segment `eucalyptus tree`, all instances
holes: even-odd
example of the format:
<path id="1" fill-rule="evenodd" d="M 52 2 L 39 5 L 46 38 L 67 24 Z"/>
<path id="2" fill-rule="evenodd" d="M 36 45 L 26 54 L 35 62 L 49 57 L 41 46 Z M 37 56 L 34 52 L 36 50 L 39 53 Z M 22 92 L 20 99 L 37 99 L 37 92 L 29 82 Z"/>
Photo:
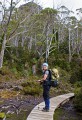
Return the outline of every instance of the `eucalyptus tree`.
<path id="1" fill-rule="evenodd" d="M 67 24 L 64 24 L 67 26 L 68 32 L 68 37 L 69 35 L 68 41 L 69 45 L 68 43 L 69 53 L 69 62 L 71 62 L 73 55 L 76 54 L 79 56 L 80 56 L 80 53 L 82 45 L 81 40 L 82 42 L 81 33 L 82 33 L 81 29 L 82 31 L 80 21 L 79 22 L 75 16 L 72 16 L 67 18 L 69 19 L 66 21 L 68 21 Z"/>
<path id="2" fill-rule="evenodd" d="M 46 61 L 47 61 L 50 51 L 51 47 L 52 49 L 51 45 L 55 31 L 56 31 L 56 26 L 57 22 L 56 24 L 57 19 L 57 15 L 58 11 L 50 8 L 47 8 L 43 10 L 39 13 L 41 14 L 35 14 L 30 21 L 28 28 L 29 28 L 29 32 L 28 32 L 31 37 L 31 41 L 30 39 L 31 45 L 34 44 L 35 44 L 35 50 L 38 52 L 39 56 L 40 57 L 45 54 L 46 56 Z M 32 48 L 32 47 L 33 46 L 29 47 Z M 54 29 L 54 34 L 53 32 Z"/>
<path id="3" fill-rule="evenodd" d="M 16 6 L 20 1 L 21 0 L 16 0 L 16 2 L 13 1 L 15 0 L 5 0 L 0 3 L 3 9 L 2 10 L 3 14 L 2 19 L 0 26 L 0 28 L 1 34 L 0 32 L 1 40 L 1 44 L 0 59 L 0 68 L 2 68 L 3 64 L 3 60 L 6 47 L 6 45 L 9 41 L 13 34 L 14 35 L 15 35 L 15 31 L 16 31 L 20 23 L 21 24 L 23 21 L 23 19 L 21 23 L 20 22 L 18 18 L 17 17 L 17 10 Z M 8 8 L 7 8 L 6 4 L 7 5 L 8 2 Z"/>
<path id="4" fill-rule="evenodd" d="M 80 56 L 80 52 L 82 49 L 82 24 L 81 26 L 80 22 L 79 20 L 75 27 L 76 29 L 76 44 L 77 48 L 76 46 L 76 52 L 78 55 L 79 56 Z"/>
<path id="5" fill-rule="evenodd" d="M 69 16 L 69 18 L 71 14 L 74 14 L 74 12 L 70 10 L 65 6 L 62 6 L 57 9 L 60 11 L 60 15 L 61 19 L 63 19 Z"/>
<path id="6" fill-rule="evenodd" d="M 10 43 L 13 43 L 13 45 L 18 46 L 19 41 L 21 38 L 21 42 L 22 48 L 24 46 L 24 42 L 30 43 L 29 44 L 30 47 L 28 48 L 31 49 L 31 45 L 32 37 L 28 35 L 28 31 L 30 31 L 29 27 L 30 25 L 32 29 L 32 23 L 30 23 L 30 22 L 32 18 L 32 16 L 35 16 L 33 15 L 38 14 L 38 8 L 40 12 L 42 8 L 35 3 L 31 2 L 29 2 L 25 4 L 20 6 L 17 10 L 18 12 L 17 17 L 19 18 L 17 18 L 19 21 L 19 26 L 17 30 L 16 29 L 16 34 L 15 34 L 9 39 L 13 41 Z"/>
<path id="7" fill-rule="evenodd" d="M 68 46 L 66 47 L 68 47 L 69 57 L 69 62 L 71 62 L 71 60 L 74 53 L 75 55 L 77 47 L 78 35 L 78 29 L 75 28 L 75 27 L 78 22 L 78 21 L 75 16 L 71 16 L 74 12 L 70 10 L 66 7 L 64 6 L 62 6 L 59 8 L 61 20 L 60 24 L 61 22 L 60 26 L 61 24 L 60 31 L 60 40 L 61 42 L 66 41 L 68 42 Z"/>
<path id="8" fill-rule="evenodd" d="M 2 33 L 1 33 L 3 37 L 2 36 L 2 40 L 3 38 L 2 43 L 0 55 L 0 69 L 2 67 L 3 63 L 3 59 L 6 46 L 7 38 L 7 34 L 9 25 L 11 18 L 11 17 L 13 10 L 14 6 L 13 8 L 13 0 L 11 0 L 10 5 L 10 9 L 8 13 L 9 15 L 8 16 L 6 15 L 7 11 L 6 12 L 5 5 L 3 10 L 4 12 L 3 19 L 1 23 L 1 25 Z M 3 4 L 2 2 L 1 4 Z"/>
<path id="9" fill-rule="evenodd" d="M 46 44 L 46 62 L 48 58 L 48 57 L 50 53 L 51 48 L 55 46 L 50 46 L 52 45 L 52 41 L 57 30 L 57 24 L 58 18 L 57 17 L 58 11 L 54 9 L 47 8 L 42 11 L 42 12 L 44 15 L 43 19 L 44 17 L 45 20 L 45 30 L 46 42 L 45 40 Z"/>

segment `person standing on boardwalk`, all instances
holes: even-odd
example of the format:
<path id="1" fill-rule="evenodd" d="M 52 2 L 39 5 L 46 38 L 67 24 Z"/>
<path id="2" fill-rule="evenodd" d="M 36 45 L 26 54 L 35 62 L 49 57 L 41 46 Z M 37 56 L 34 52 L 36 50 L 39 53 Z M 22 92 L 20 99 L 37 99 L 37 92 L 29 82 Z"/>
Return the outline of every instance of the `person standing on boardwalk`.
<path id="1" fill-rule="evenodd" d="M 48 64 L 47 63 L 43 63 L 42 67 L 43 73 L 43 78 L 41 80 L 37 80 L 41 83 L 42 83 L 43 87 L 43 96 L 45 104 L 45 106 L 42 111 L 47 112 L 49 111 L 50 107 L 49 93 L 50 89 L 50 83 L 49 85 L 50 81 L 49 72 L 48 68 Z"/>

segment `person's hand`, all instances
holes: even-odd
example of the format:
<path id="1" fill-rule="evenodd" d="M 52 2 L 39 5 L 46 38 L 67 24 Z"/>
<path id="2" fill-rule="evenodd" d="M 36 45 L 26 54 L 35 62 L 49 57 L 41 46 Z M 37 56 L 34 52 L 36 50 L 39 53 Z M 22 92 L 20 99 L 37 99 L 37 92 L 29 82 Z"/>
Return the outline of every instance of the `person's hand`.
<path id="1" fill-rule="evenodd" d="M 41 86 L 43 83 L 43 81 L 42 80 L 38 80 L 38 81 L 40 84 Z"/>
<path id="2" fill-rule="evenodd" d="M 38 80 L 38 82 L 41 82 L 41 80 Z"/>

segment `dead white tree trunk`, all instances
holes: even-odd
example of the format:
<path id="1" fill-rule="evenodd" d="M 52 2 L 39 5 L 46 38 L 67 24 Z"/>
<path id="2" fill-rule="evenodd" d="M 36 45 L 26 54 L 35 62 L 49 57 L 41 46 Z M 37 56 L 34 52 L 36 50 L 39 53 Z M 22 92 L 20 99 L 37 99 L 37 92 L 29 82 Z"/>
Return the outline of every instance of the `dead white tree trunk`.
<path id="1" fill-rule="evenodd" d="M 71 38 L 70 34 L 71 32 L 70 27 L 69 30 L 69 62 L 71 62 Z"/>
<path id="2" fill-rule="evenodd" d="M 0 57 L 0 68 L 2 68 L 4 55 L 5 50 L 6 46 L 6 35 L 5 33 L 4 37 L 1 50 Z"/>

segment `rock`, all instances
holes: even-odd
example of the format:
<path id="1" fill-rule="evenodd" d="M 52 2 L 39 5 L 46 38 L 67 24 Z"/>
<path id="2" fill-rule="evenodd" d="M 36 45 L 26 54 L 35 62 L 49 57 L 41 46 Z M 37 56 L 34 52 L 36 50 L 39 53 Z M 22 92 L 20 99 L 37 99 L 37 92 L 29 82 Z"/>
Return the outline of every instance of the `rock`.
<path id="1" fill-rule="evenodd" d="M 23 87 L 21 86 L 13 86 L 13 90 L 16 91 L 23 90 Z"/>
<path id="2" fill-rule="evenodd" d="M 3 106 L 2 109 L 7 109 L 11 106 Z"/>
<path id="3" fill-rule="evenodd" d="M 0 89 L 4 89 L 4 86 L 0 85 Z"/>
<path id="4" fill-rule="evenodd" d="M 5 114 L 14 114 L 14 111 L 9 111 Z"/>
<path id="5" fill-rule="evenodd" d="M 0 89 L 8 89 L 12 88 L 12 85 L 9 83 L 4 82 L 6 83 L 1 83 L 0 85 Z"/>

